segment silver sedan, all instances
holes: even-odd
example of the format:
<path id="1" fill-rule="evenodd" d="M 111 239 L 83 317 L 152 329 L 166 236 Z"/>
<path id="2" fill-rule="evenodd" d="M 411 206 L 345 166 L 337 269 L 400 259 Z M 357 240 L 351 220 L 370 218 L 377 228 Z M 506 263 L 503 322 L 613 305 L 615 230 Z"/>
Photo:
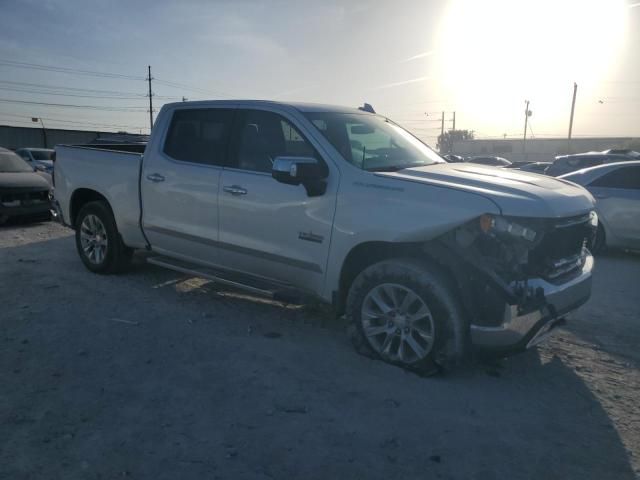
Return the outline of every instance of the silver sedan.
<path id="1" fill-rule="evenodd" d="M 626 161 L 597 166 L 576 171 L 558 177 L 578 184 L 589 190 L 596 200 L 596 209 L 599 219 L 598 232 L 592 250 L 596 252 L 605 246 L 630 249 L 640 249 L 640 161 Z"/>

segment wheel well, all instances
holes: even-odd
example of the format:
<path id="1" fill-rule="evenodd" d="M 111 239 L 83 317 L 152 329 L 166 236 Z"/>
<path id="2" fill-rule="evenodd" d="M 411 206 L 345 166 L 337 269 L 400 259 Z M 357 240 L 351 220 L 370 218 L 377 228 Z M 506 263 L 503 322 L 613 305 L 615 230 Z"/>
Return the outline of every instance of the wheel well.
<path id="1" fill-rule="evenodd" d="M 424 257 L 422 250 L 423 243 L 368 242 L 365 242 L 354 247 L 348 254 L 342 266 L 338 291 L 334 301 L 334 306 L 338 315 L 342 315 L 344 312 L 347 294 L 352 283 L 359 274 L 365 269 L 373 264 L 390 258 L 399 257 Z"/>
<path id="2" fill-rule="evenodd" d="M 109 204 L 106 198 L 101 194 L 94 190 L 83 188 L 75 190 L 72 195 L 70 205 L 70 217 L 69 221 L 71 226 L 75 226 L 77 216 L 83 206 L 92 201 L 104 201 L 108 206 Z"/>

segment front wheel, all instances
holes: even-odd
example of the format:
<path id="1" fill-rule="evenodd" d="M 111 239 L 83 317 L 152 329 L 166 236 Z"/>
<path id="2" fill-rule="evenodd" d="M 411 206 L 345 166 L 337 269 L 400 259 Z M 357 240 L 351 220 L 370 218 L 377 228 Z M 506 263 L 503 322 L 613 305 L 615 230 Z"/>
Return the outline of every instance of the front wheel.
<path id="1" fill-rule="evenodd" d="M 467 355 L 468 337 L 466 323 L 452 284 L 447 276 L 436 268 L 413 259 L 398 259 L 384 261 L 370 266 L 358 275 L 349 292 L 347 300 L 347 315 L 350 322 L 349 331 L 352 342 L 359 352 L 423 374 L 432 374 L 457 363 Z"/>
<path id="2" fill-rule="evenodd" d="M 76 219 L 75 231 L 76 247 L 82 261 L 89 270 L 96 273 L 116 273 L 126 269 L 131 259 L 133 250 L 124 245 L 119 234 L 110 208 L 104 201 L 94 201 L 83 206 Z"/>

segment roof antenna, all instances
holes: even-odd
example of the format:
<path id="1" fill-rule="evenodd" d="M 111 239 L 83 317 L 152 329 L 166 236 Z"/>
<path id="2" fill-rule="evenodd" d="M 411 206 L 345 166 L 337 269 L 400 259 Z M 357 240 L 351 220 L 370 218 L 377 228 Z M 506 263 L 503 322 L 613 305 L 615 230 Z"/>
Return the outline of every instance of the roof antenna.
<path id="1" fill-rule="evenodd" d="M 371 104 L 367 103 L 364 103 L 362 107 L 358 107 L 359 110 L 366 112 L 375 114 L 376 113 L 374 109 Z"/>

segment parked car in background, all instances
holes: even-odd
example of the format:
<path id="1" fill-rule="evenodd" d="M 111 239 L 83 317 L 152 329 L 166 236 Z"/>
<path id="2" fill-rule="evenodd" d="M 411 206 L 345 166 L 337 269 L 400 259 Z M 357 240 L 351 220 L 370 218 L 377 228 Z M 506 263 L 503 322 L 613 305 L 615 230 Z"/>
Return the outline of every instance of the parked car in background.
<path id="1" fill-rule="evenodd" d="M 148 146 L 134 153 L 129 146 L 57 146 L 55 205 L 58 219 L 75 229 L 78 255 L 89 271 L 114 274 L 126 267 L 134 249 L 145 249 L 147 262 L 278 299 L 300 302 L 311 296 L 333 305 L 337 316 L 347 315 L 351 339 L 359 352 L 426 373 L 452 365 L 469 355 L 471 345 L 504 353 L 526 349 L 542 341 L 564 315 L 589 300 L 593 257 L 584 246 L 595 232 L 592 195 L 577 185 L 530 173 L 467 163 L 449 163 L 390 119 L 353 108 L 320 105 L 236 100 L 166 103 L 158 115 Z"/>
<path id="2" fill-rule="evenodd" d="M 495 156 L 473 156 L 466 160 L 470 163 L 475 163 L 485 165 L 501 167 L 507 167 L 513 164 L 512 162 L 504 158 Z"/>
<path id="3" fill-rule="evenodd" d="M 582 169 L 604 164 L 627 161 L 633 161 L 635 157 L 625 154 L 615 154 L 600 152 L 589 152 L 578 154 L 557 156 L 552 164 L 545 170 L 545 174 L 553 176 L 558 176 Z"/>
<path id="4" fill-rule="evenodd" d="M 45 172 L 49 174 L 53 174 L 55 149 L 33 148 L 22 148 L 15 151 L 16 153 L 31 165 L 36 170 Z"/>
<path id="5" fill-rule="evenodd" d="M 545 173 L 545 171 L 553 162 L 532 162 L 519 165 L 514 164 L 513 168 L 523 171 L 535 173 Z"/>
<path id="6" fill-rule="evenodd" d="M 606 246 L 613 247 L 635 249 L 640 249 L 640 161 L 629 161 L 603 165 L 581 170 L 564 175 L 559 178 L 571 181 L 587 188 L 596 199 L 596 209 L 599 219 L 598 229 L 592 250 L 596 252 Z"/>
<path id="7" fill-rule="evenodd" d="M 611 149 L 601 152 L 604 154 L 611 154 L 624 155 L 632 157 L 637 160 L 640 160 L 640 152 L 635 151 L 630 149 Z"/>
<path id="8" fill-rule="evenodd" d="M 49 199 L 50 183 L 17 154 L 4 148 L 0 148 L 0 224 L 4 223 L 11 217 L 21 217 L 50 218 L 50 203 Z"/>

